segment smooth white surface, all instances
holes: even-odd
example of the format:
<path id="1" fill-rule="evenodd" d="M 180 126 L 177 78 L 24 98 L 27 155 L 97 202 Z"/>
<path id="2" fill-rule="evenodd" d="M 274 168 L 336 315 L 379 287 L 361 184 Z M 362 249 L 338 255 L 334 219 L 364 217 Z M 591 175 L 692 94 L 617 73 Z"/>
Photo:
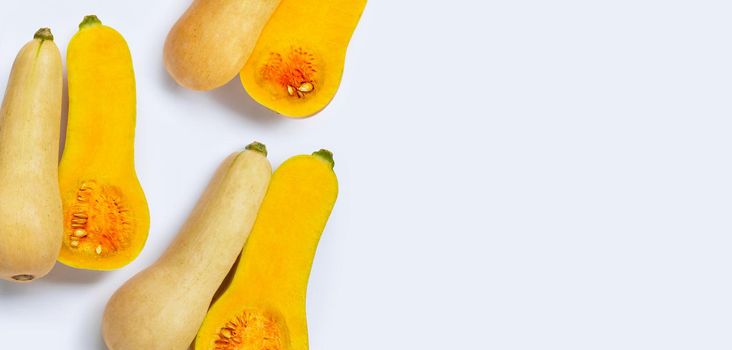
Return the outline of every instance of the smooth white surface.
<path id="1" fill-rule="evenodd" d="M 237 80 L 216 92 L 200 93 L 179 89 L 164 72 L 160 51 L 166 33 L 189 1 L 5 1 L 0 7 L 0 86 L 4 86 L 15 54 L 39 26 L 51 26 L 63 52 L 83 15 L 93 13 L 125 35 L 133 53 L 138 82 L 137 169 L 150 203 L 152 223 L 149 241 L 140 258 L 123 270 L 109 273 L 83 272 L 59 266 L 47 278 L 30 285 L 0 284 L 0 349 L 103 350 L 98 324 L 106 300 L 121 283 L 156 259 L 176 233 L 220 160 L 254 139 L 267 143 L 274 166 L 292 155 L 327 147 L 335 152 L 341 194 L 319 248 L 310 283 L 308 305 L 312 350 L 456 349 L 730 349 L 732 322 L 731 245 L 732 55 L 730 43 L 732 6 L 726 1 L 371 1 L 350 45 L 344 80 L 334 102 L 317 117 L 301 121 L 278 118 L 249 100 Z"/>

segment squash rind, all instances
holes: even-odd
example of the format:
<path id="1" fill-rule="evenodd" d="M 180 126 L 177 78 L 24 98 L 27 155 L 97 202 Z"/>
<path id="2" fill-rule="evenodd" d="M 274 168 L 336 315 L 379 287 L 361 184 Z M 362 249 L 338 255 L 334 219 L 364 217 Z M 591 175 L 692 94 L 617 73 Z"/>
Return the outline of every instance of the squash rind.
<path id="1" fill-rule="evenodd" d="M 166 68 L 173 79 L 181 86 L 195 90 L 211 90 L 224 85 L 235 77 L 247 60 L 264 26 L 279 4 L 281 0 L 195 0 L 175 24 L 166 38 L 164 49 L 164 60 Z"/>

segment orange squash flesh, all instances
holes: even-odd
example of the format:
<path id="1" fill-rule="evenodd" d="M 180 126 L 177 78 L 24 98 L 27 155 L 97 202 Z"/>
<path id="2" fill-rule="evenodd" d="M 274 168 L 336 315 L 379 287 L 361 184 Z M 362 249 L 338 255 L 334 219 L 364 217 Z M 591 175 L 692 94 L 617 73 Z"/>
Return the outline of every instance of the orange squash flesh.
<path id="1" fill-rule="evenodd" d="M 288 117 L 300 118 L 310 116 L 320 111 L 332 100 L 339 86 L 344 66 L 347 47 L 366 4 L 366 0 L 283 0 L 264 28 L 250 57 L 240 74 L 241 80 L 245 88 L 254 100 L 274 111 Z"/>
<path id="2" fill-rule="evenodd" d="M 130 52 L 124 39 L 116 30 L 104 25 L 94 16 L 87 16 L 68 46 L 67 55 L 69 94 L 69 113 L 65 147 L 59 169 L 59 180 L 64 211 L 64 237 L 59 261 L 72 267 L 96 270 L 110 270 L 119 268 L 131 262 L 140 252 L 146 242 L 149 226 L 149 213 L 146 199 L 136 175 L 134 161 L 134 140 L 136 109 L 135 79 Z"/>
<path id="3" fill-rule="evenodd" d="M 308 337 L 305 307 L 307 286 L 312 263 L 319 240 L 336 200 L 338 189 L 337 179 L 332 169 L 333 165 L 330 152 L 321 151 L 309 156 L 297 156 L 289 159 L 275 171 L 251 234 L 244 248 L 230 285 L 217 301 L 212 305 L 198 334 L 195 345 L 195 350 L 308 350 Z"/>

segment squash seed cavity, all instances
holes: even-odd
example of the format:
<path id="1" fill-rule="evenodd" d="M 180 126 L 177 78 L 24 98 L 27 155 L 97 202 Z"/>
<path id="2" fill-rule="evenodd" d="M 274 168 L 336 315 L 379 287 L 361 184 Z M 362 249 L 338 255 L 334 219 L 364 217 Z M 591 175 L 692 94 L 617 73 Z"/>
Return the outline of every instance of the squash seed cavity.
<path id="1" fill-rule="evenodd" d="M 279 86 L 288 96 L 299 99 L 304 98 L 316 90 L 315 79 L 318 72 L 315 62 L 315 57 L 312 53 L 297 47 L 291 47 L 288 53 L 271 52 L 268 60 L 263 66 L 261 70 L 262 78 Z"/>
<path id="2" fill-rule="evenodd" d="M 89 180 L 82 183 L 77 191 L 74 203 L 66 209 L 65 218 L 65 242 L 73 249 L 100 256 L 111 255 L 129 246 L 131 236 L 134 231 L 134 220 L 130 211 L 119 188 L 115 186 L 99 184 L 95 181 Z"/>
<path id="3" fill-rule="evenodd" d="M 252 310 L 245 310 L 226 323 L 220 330 L 214 343 L 214 350 L 280 350 L 284 349 L 284 338 L 286 335 L 283 329 L 283 324 L 278 317 L 268 313 L 264 313 Z"/>

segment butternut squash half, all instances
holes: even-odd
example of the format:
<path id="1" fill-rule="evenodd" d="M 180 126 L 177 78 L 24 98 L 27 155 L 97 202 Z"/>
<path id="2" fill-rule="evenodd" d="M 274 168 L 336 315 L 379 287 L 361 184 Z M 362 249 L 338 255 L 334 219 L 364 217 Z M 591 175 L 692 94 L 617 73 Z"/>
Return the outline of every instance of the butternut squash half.
<path id="1" fill-rule="evenodd" d="M 69 112 L 65 147 L 59 168 L 59 180 L 64 211 L 63 223 L 64 237 L 59 261 L 72 267 L 95 270 L 113 270 L 124 266 L 136 258 L 145 244 L 149 227 L 149 213 L 146 199 L 136 174 L 134 160 L 134 141 L 136 118 L 136 96 L 135 79 L 130 52 L 124 39 L 114 28 L 103 25 L 96 16 L 87 16 L 68 46 L 67 55 L 69 99 Z"/>
<path id="2" fill-rule="evenodd" d="M 58 181 L 58 152 L 60 132 L 63 79 L 61 56 L 49 29 L 45 28 L 38 31 L 32 40 L 20 50 L 13 65 L 0 114 L 0 278 L 18 282 L 25 282 L 40 278 L 47 274 L 54 265 L 58 256 L 62 238 L 61 226 L 62 212 Z"/>
<path id="3" fill-rule="evenodd" d="M 193 341 L 215 293 L 230 270 L 250 233 L 271 178 L 272 170 L 263 144 L 253 143 L 245 151 L 232 154 L 222 164 L 177 237 L 158 261 L 125 283 L 112 297 L 107 305 L 103 318 L 102 329 L 105 342 L 110 350 L 130 350 L 187 349 Z"/>
<path id="4" fill-rule="evenodd" d="M 334 97 L 339 86 L 343 71 L 347 47 L 366 4 L 366 0 L 283 0 L 265 27 L 250 57 L 240 74 L 243 85 L 252 98 L 269 109 L 285 116 L 297 118 L 311 116 L 326 107 Z"/>
<path id="5" fill-rule="evenodd" d="M 332 154 L 324 149 L 309 156 L 297 156 L 289 159 L 276 170 L 250 236 L 242 252 L 241 257 L 230 286 L 212 306 L 198 334 L 195 345 L 195 350 L 307 350 L 309 346 L 305 308 L 306 304 L 306 290 L 312 263 L 319 240 L 336 200 L 338 189 L 338 182 L 333 170 Z"/>

